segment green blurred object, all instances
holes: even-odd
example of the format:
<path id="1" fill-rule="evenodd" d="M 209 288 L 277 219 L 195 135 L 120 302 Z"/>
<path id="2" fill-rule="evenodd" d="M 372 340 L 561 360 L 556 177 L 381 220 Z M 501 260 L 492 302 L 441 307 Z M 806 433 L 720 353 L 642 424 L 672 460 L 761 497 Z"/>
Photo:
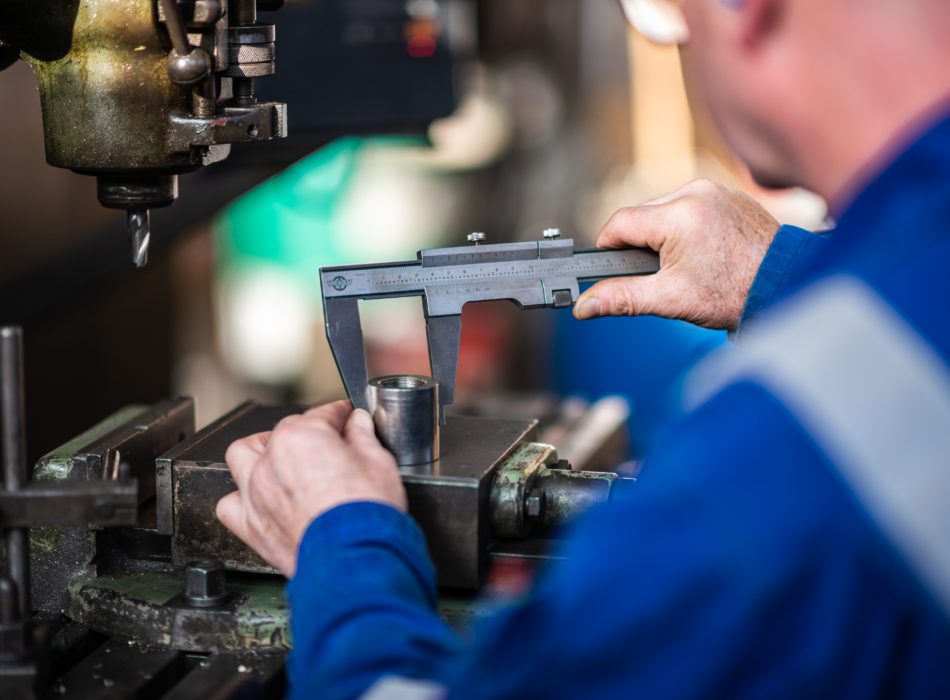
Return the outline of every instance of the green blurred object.
<path id="1" fill-rule="evenodd" d="M 423 141 L 416 138 L 362 138 L 348 137 L 336 141 L 306 157 L 237 199 L 222 212 L 215 223 L 218 273 L 241 273 L 249 269 L 267 265 L 281 267 L 301 282 L 319 304 L 319 292 L 316 271 L 319 266 L 360 263 L 369 251 L 357 251 L 347 240 L 350 234 L 340 214 L 355 175 L 359 169 L 361 155 L 370 148 L 397 148 L 423 145 Z"/>

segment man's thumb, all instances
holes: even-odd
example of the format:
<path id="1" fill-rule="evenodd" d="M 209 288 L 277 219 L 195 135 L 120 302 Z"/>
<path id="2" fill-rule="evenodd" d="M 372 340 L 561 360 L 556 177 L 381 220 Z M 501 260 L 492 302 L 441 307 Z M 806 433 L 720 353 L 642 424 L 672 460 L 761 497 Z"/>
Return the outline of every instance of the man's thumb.
<path id="1" fill-rule="evenodd" d="M 378 443 L 375 433 L 375 425 L 372 417 L 365 409 L 355 409 L 349 417 L 345 425 L 344 432 L 345 439 L 352 444 Z"/>
<path id="2" fill-rule="evenodd" d="M 576 303 L 573 312 L 576 319 L 583 320 L 604 316 L 624 316 L 653 315 L 668 316 L 672 310 L 664 307 L 657 282 L 657 275 L 639 277 L 614 278 L 601 281 L 582 294 Z"/>

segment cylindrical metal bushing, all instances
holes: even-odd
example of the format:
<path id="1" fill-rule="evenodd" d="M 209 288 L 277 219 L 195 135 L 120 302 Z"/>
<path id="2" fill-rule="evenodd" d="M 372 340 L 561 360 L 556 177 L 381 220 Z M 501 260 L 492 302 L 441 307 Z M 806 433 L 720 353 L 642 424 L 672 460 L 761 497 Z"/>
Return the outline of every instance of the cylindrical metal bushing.
<path id="1" fill-rule="evenodd" d="M 378 436 L 383 445 L 392 452 L 400 466 L 406 466 L 430 463 L 439 459 L 440 426 L 439 421 L 439 383 L 429 377 L 413 375 L 390 375 L 369 380 L 368 401 Z"/>

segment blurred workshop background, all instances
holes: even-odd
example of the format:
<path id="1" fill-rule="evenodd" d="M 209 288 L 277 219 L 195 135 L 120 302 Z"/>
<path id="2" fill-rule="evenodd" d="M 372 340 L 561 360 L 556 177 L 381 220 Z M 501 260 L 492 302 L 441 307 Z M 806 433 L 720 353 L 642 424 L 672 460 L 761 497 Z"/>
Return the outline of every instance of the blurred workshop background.
<path id="1" fill-rule="evenodd" d="M 31 461 L 123 405 L 188 394 L 197 399 L 199 427 L 246 399 L 316 403 L 343 396 L 324 335 L 316 271 L 323 265 L 410 259 L 422 247 L 464 244 L 467 232 L 485 231 L 489 242 L 537 239 L 544 228 L 556 227 L 586 248 L 613 210 L 665 193 L 700 175 L 746 188 L 785 222 L 815 227 L 825 219 L 825 204 L 806 192 L 759 192 L 722 147 L 708 121 L 689 99 L 676 49 L 650 46 L 627 29 L 616 3 L 605 0 L 397 0 L 290 0 L 273 17 L 280 38 L 276 76 L 260 82 L 260 94 L 289 103 L 291 137 L 281 142 L 236 145 L 229 159 L 182 178 L 181 202 L 154 213 L 151 261 L 143 271 L 130 267 L 122 215 L 97 204 L 94 179 L 46 165 L 37 84 L 23 61 L 0 73 L 0 308 L 0 320 L 26 327 L 28 436 Z M 521 312 L 509 303 L 488 303 L 465 309 L 458 381 L 459 410 L 541 415 L 553 406 L 585 416 L 588 403 L 612 396 L 600 405 L 613 417 L 629 415 L 630 457 L 643 453 L 675 409 L 678 380 L 701 356 L 727 341 L 723 334 L 652 318 L 575 322 L 568 311 Z M 418 299 L 367 303 L 362 310 L 370 374 L 428 372 L 423 319 Z"/>

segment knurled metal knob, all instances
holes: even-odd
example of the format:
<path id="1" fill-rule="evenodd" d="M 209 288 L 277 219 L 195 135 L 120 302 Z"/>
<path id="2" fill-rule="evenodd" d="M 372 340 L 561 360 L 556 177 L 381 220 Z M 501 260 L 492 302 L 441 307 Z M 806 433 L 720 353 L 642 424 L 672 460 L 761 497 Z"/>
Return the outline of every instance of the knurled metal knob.
<path id="1" fill-rule="evenodd" d="M 486 234 L 483 232 L 475 232 L 468 234 L 467 239 L 471 243 L 477 245 L 482 242 L 486 239 Z"/>
<path id="2" fill-rule="evenodd" d="M 543 230 L 542 235 L 545 239 L 552 240 L 558 238 L 561 234 L 560 229 L 556 228 L 548 228 Z"/>
<path id="3" fill-rule="evenodd" d="M 185 584 L 184 601 L 189 606 L 202 608 L 215 607 L 221 605 L 227 601 L 229 597 L 226 585 L 226 574 L 224 564 L 219 560 L 201 560 L 188 563 L 185 569 Z"/>

